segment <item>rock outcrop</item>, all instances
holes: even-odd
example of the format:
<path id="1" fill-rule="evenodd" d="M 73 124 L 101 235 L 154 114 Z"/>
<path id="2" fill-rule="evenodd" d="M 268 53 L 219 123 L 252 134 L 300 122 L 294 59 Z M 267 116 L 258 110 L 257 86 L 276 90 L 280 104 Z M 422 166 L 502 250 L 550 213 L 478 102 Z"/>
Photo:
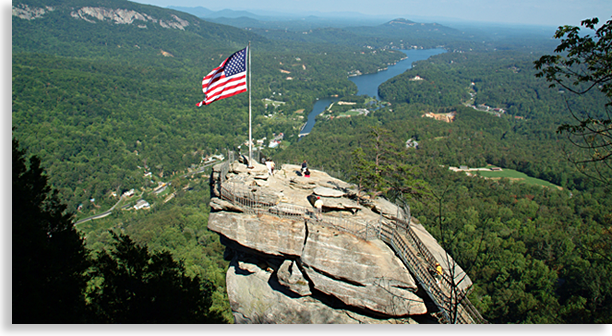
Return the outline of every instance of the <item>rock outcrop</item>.
<path id="1" fill-rule="evenodd" d="M 211 177 L 212 197 L 208 227 L 221 235 L 221 241 L 226 247 L 226 257 L 231 260 L 226 279 L 228 295 L 236 323 L 415 323 L 415 319 L 427 322 L 429 297 L 422 291 L 409 270 L 391 247 L 377 237 L 381 224 L 398 216 L 406 215 L 392 203 L 381 199 L 362 202 L 356 195 L 354 186 L 313 169 L 309 178 L 298 175 L 299 166 L 285 165 L 272 176 L 267 173 L 265 166 L 256 164 L 252 170 L 235 161 L 230 166 L 216 165 Z M 422 226 L 412 223 L 421 228 L 420 232 L 436 252 L 443 251 Z M 323 214 L 316 214 L 311 202 L 313 195 L 324 201 Z"/>
<path id="2" fill-rule="evenodd" d="M 12 16 L 15 16 L 19 18 L 28 20 L 32 20 L 43 17 L 45 13 L 49 12 L 54 10 L 54 8 L 49 6 L 45 6 L 45 8 L 31 7 L 26 4 L 22 4 L 17 7 L 12 5 Z"/>
<path id="3" fill-rule="evenodd" d="M 138 12 L 133 10 L 118 8 L 90 7 L 87 6 L 79 8 L 72 8 L 70 12 L 70 16 L 75 19 L 83 20 L 90 23 L 95 23 L 101 21 L 109 21 L 118 24 L 137 24 L 139 28 L 147 28 L 146 23 L 157 24 L 163 28 L 184 30 L 191 24 L 186 20 L 181 18 L 174 14 L 171 15 L 171 19 L 159 19 L 145 13 Z M 42 18 L 48 13 L 57 9 L 49 6 L 39 7 L 29 6 L 25 4 L 19 4 L 16 6 L 12 6 L 12 15 L 22 19 L 32 20 Z"/>

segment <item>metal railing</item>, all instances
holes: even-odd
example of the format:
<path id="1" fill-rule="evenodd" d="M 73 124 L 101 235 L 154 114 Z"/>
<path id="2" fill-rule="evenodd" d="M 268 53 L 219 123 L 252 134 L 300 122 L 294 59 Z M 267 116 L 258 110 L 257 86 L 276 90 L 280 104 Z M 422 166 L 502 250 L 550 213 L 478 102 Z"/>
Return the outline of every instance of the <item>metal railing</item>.
<path id="1" fill-rule="evenodd" d="M 270 214 L 278 217 L 314 223 L 330 227 L 348 233 L 365 240 L 379 238 L 389 245 L 415 277 L 440 311 L 440 320 L 444 323 L 454 323 L 452 317 L 456 315 L 456 321 L 460 323 L 488 323 L 467 298 L 468 291 L 464 291 L 455 286 L 447 274 L 444 274 L 442 283 L 438 285 L 428 266 L 434 265 L 437 260 L 410 226 L 409 222 L 396 218 L 390 223 L 384 223 L 382 213 L 379 220 L 365 222 L 319 214 L 319 216 L 310 208 L 288 203 L 274 203 L 267 201 L 265 196 L 255 192 L 256 188 L 250 188 L 235 182 L 228 182 L 226 178 L 232 161 L 228 160 L 220 168 L 220 175 L 218 181 L 219 197 L 240 207 L 244 212 L 254 214 Z M 404 231 L 403 236 L 399 230 Z"/>
<path id="2" fill-rule="evenodd" d="M 390 227 L 385 231 L 392 233 L 392 239 L 387 238 L 390 244 L 394 246 L 395 251 L 416 276 L 417 280 L 428 293 L 436 305 L 443 313 L 443 319 L 447 319 L 448 323 L 452 322 L 453 315 L 456 315 L 457 319 L 460 323 L 487 323 L 487 322 L 469 300 L 467 297 L 468 291 L 464 291 L 457 286 L 448 274 L 444 273 L 439 287 L 434 277 L 431 273 L 427 266 L 435 265 L 437 261 L 423 242 L 416 234 L 409 224 L 396 218 L 395 223 L 395 227 Z M 403 236 L 397 232 L 398 227 L 402 229 L 407 233 Z M 406 247 L 411 245 L 413 249 Z M 455 310 L 455 314 L 451 313 Z"/>

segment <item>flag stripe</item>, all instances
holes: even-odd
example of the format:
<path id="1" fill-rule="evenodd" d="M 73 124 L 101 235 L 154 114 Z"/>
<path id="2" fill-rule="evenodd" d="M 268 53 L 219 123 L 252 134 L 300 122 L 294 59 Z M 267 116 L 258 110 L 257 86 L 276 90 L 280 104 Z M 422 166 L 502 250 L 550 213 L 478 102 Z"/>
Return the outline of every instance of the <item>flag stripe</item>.
<path id="1" fill-rule="evenodd" d="M 203 86 L 203 92 L 205 89 L 207 93 L 216 89 L 221 86 L 228 84 L 230 84 L 237 81 L 241 81 L 246 82 L 246 75 L 244 74 L 238 74 L 231 77 L 227 77 L 223 76 L 219 77 L 216 81 L 210 83 L 204 88 Z"/>
<path id="2" fill-rule="evenodd" d="M 205 100 L 206 104 L 215 100 L 218 100 L 217 96 L 224 94 L 224 98 L 230 97 L 226 94 L 236 91 L 235 95 L 236 94 L 246 91 L 246 76 L 242 76 L 233 80 L 226 80 L 212 86 L 207 87 Z M 237 92 L 239 89 L 243 89 L 243 91 Z"/>
<path id="3" fill-rule="evenodd" d="M 223 90 L 213 96 L 208 96 L 205 100 L 205 104 L 208 104 L 216 100 L 222 99 L 247 91 L 247 88 L 244 86 L 237 86 L 235 87 L 227 90 Z"/>

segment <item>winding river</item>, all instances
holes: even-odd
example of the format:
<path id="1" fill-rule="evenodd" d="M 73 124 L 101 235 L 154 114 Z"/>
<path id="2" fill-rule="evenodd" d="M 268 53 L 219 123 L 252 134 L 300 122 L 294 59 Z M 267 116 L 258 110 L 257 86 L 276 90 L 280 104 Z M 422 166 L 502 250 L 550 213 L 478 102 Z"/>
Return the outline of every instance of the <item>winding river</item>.
<path id="1" fill-rule="evenodd" d="M 387 70 L 376 72 L 378 73 L 349 77 L 349 79 L 357 85 L 358 89 L 357 95 L 366 95 L 374 98 L 380 100 L 378 93 L 378 87 L 386 81 L 402 73 L 411 68 L 414 62 L 427 59 L 432 56 L 446 52 L 446 50 L 439 48 L 434 49 L 421 49 L 399 50 L 406 54 L 406 58 L 398 62 L 394 65 L 389 66 Z M 309 113 L 307 122 L 300 132 L 300 136 L 305 136 L 311 131 L 315 123 L 315 117 L 324 111 L 329 105 L 338 100 L 337 98 L 324 98 L 316 101 L 311 112 Z"/>

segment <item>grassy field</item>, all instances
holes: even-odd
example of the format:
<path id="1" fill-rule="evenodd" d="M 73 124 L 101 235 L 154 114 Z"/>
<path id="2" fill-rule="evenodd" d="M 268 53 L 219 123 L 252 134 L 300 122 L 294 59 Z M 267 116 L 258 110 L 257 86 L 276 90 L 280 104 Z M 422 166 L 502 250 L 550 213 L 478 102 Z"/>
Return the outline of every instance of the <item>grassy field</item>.
<path id="1" fill-rule="evenodd" d="M 475 171 L 470 173 L 477 174 L 485 178 L 494 179 L 507 178 L 513 181 L 523 182 L 525 183 L 544 186 L 551 188 L 556 188 L 561 190 L 563 188 L 546 181 L 528 176 L 525 174 L 511 169 L 503 168 L 503 171 Z"/>

